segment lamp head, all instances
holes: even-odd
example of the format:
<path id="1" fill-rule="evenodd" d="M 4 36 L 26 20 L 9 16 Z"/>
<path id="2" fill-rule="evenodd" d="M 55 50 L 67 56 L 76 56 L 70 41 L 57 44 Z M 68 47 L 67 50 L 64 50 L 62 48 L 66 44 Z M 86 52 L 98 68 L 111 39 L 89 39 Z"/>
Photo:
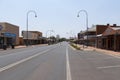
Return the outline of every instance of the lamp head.
<path id="1" fill-rule="evenodd" d="M 54 30 L 51 30 L 51 32 L 54 32 Z"/>
<path id="2" fill-rule="evenodd" d="M 34 16 L 37 17 L 37 15 Z"/>

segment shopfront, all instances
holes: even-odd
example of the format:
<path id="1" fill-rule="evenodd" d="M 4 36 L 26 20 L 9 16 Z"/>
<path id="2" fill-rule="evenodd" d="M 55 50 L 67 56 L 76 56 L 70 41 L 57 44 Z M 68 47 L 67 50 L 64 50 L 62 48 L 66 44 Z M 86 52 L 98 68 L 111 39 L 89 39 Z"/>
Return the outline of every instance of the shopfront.
<path id="1" fill-rule="evenodd" d="M 4 38 L 2 37 L 0 37 L 0 48 L 2 48 L 4 42 Z"/>
<path id="2" fill-rule="evenodd" d="M 6 33 L 2 33 L 2 37 L 0 37 L 0 48 L 4 47 L 2 46 L 5 45 L 8 47 L 9 47 L 13 45 L 15 45 L 16 41 L 16 34 L 5 32 Z"/>
<path id="3" fill-rule="evenodd" d="M 19 45 L 19 26 L 5 22 L 0 22 L 0 48 L 7 47 L 11 47 L 13 45 Z"/>
<path id="4" fill-rule="evenodd" d="M 120 27 L 108 27 L 104 33 L 103 32 L 102 37 L 107 37 L 103 40 L 105 41 L 101 41 L 104 42 L 104 47 L 105 45 L 104 49 L 112 50 L 116 51 L 120 51 Z"/>

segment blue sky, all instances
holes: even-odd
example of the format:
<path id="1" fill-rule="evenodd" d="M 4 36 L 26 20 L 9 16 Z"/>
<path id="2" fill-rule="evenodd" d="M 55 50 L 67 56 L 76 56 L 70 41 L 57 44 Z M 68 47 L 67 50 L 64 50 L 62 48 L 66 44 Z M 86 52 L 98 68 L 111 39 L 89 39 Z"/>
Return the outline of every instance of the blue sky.
<path id="1" fill-rule="evenodd" d="M 117 23 L 115 24 L 120 25 L 120 9 L 119 11 L 120 4 L 119 6 L 120 0 L 89 0 L 91 1 L 85 0 L 0 0 L 0 22 L 7 22 L 20 26 L 20 31 L 25 30 L 26 30 L 26 13 L 30 10 L 35 10 L 37 13 L 38 18 L 35 18 L 33 13 L 30 13 L 29 16 L 29 30 L 35 30 L 43 32 L 44 37 L 45 36 L 47 31 L 49 30 L 53 30 L 56 32 L 51 35 L 58 34 L 62 37 L 74 36 L 76 34 L 82 30 L 84 30 L 86 29 L 85 25 L 85 19 L 86 15 L 84 13 L 80 13 L 80 17 L 78 18 L 77 19 L 77 14 L 79 10 L 84 9 L 88 12 L 89 18 L 89 27 L 91 27 L 93 23 L 94 25 L 99 24 L 105 24 L 109 23 L 112 24 Z M 67 34 L 68 33 L 70 34 Z"/>

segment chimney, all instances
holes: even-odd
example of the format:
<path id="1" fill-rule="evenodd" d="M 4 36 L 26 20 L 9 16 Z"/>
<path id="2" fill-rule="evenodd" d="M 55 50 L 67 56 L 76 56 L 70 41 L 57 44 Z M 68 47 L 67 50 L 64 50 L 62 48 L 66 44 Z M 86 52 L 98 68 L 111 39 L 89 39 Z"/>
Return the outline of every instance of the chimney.
<path id="1" fill-rule="evenodd" d="M 109 22 L 107 25 L 108 26 L 110 26 Z"/>
<path id="2" fill-rule="evenodd" d="M 116 27 L 118 25 L 114 24 L 113 23 L 113 27 Z"/>

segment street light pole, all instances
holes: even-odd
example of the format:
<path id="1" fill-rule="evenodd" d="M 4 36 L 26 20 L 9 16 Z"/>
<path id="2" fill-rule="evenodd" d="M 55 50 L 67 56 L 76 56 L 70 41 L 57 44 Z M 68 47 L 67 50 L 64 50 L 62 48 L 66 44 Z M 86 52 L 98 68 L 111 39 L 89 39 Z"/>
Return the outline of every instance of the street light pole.
<path id="1" fill-rule="evenodd" d="M 50 32 L 50 37 L 51 37 L 51 32 L 54 32 L 54 30 L 48 30 L 46 33 L 46 39 L 47 37 L 47 33 Z M 49 43 L 50 43 L 50 42 L 49 41 Z M 49 39 L 50 39 L 50 38 L 49 38 Z"/>
<path id="2" fill-rule="evenodd" d="M 79 15 L 82 11 L 83 12 L 86 14 L 86 24 L 87 32 L 86 30 L 87 40 L 86 38 L 87 42 L 87 48 L 88 46 L 88 14 L 86 10 L 80 10 L 78 13 L 77 17 L 79 17 Z M 83 39 L 84 39 L 84 38 L 83 37 Z M 84 43 L 83 44 L 84 46 Z"/>
<path id="3" fill-rule="evenodd" d="M 50 35 L 51 37 L 51 32 L 54 32 L 54 30 L 49 30 L 46 32 L 46 39 L 47 37 L 47 33 L 50 31 Z"/>
<path id="4" fill-rule="evenodd" d="M 29 13 L 34 13 L 35 15 L 35 17 L 37 17 L 37 13 L 33 10 L 29 10 L 27 13 L 26 25 L 27 29 L 26 27 L 27 32 L 27 36 L 25 37 L 27 37 L 26 42 L 26 46 L 28 46 L 28 17 Z"/>

